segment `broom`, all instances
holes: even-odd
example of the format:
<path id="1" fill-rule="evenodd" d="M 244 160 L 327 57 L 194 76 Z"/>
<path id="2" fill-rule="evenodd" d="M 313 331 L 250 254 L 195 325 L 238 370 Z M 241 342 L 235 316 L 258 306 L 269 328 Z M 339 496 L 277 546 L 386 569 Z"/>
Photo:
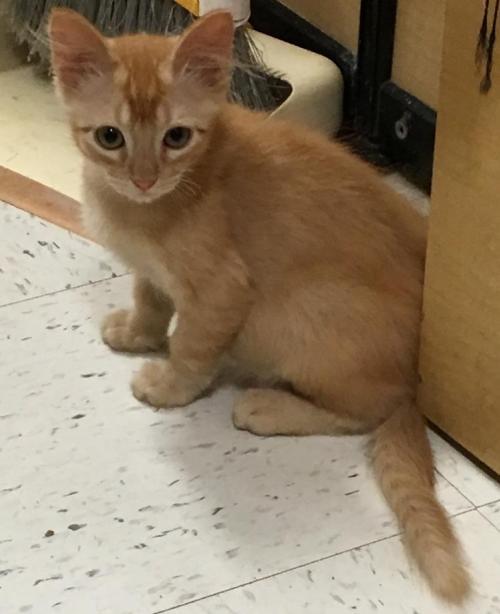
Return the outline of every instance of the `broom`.
<path id="1" fill-rule="evenodd" d="M 250 0 L 6 0 L 4 7 L 19 41 L 28 44 L 31 58 L 38 57 L 48 66 L 49 54 L 45 33 L 47 20 L 52 8 L 64 6 L 80 12 L 106 36 L 115 36 L 128 33 L 143 32 L 154 34 L 179 34 L 197 17 L 217 8 L 229 10 L 232 14 L 236 27 L 234 51 L 235 66 L 233 71 L 231 87 L 231 100 L 253 109 L 267 111 L 275 109 L 281 98 L 282 81 L 278 75 L 265 66 L 261 55 L 253 41 L 250 28 L 247 24 L 250 13 Z"/>

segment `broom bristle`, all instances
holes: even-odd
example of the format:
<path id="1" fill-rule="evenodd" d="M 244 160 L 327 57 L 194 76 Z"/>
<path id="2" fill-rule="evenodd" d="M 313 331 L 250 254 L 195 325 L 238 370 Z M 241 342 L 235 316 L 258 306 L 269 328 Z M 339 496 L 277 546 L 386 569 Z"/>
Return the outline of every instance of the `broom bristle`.
<path id="1" fill-rule="evenodd" d="M 153 34 L 178 34 L 191 24 L 194 18 L 188 11 L 171 0 L 70 0 L 7 0 L 5 6 L 10 22 L 19 41 L 29 44 L 30 57 L 39 59 L 43 65 L 48 67 L 49 51 L 46 39 L 46 26 L 48 17 L 52 8 L 61 6 L 77 10 L 90 21 L 106 36 L 115 36 L 127 33 L 146 32 Z M 270 70 L 264 63 L 261 54 L 254 44 L 247 28 L 241 27 L 236 30 L 235 45 L 235 65 L 232 78 L 231 91 L 231 99 L 252 109 L 269 111 L 277 107 L 280 101 L 285 97 L 286 85 L 279 75 Z"/>

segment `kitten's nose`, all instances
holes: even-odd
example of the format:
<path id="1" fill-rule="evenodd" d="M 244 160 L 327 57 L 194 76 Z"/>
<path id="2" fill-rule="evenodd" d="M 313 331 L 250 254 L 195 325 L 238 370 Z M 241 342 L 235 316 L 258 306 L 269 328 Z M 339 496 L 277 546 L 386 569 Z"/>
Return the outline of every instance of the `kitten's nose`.
<path id="1" fill-rule="evenodd" d="M 155 179 L 132 179 L 132 182 L 141 190 L 145 192 L 151 188 L 156 182 L 158 178 L 153 178 Z"/>

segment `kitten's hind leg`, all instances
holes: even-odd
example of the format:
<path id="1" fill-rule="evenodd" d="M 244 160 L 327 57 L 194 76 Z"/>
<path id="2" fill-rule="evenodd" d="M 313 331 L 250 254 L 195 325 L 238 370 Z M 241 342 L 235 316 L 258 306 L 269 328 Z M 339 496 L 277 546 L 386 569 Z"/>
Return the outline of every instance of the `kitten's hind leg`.
<path id="1" fill-rule="evenodd" d="M 131 311 L 123 309 L 111 312 L 105 317 L 101 327 L 101 332 L 104 342 L 116 351 L 133 352 L 139 353 L 157 350 L 166 344 L 168 326 L 174 312 L 174 308 L 171 300 L 144 278 L 136 277 L 134 289 L 134 307 Z"/>
<path id="2" fill-rule="evenodd" d="M 316 406 L 310 402 L 286 391 L 275 389 L 253 389 L 243 392 L 237 401 L 233 411 L 233 421 L 236 427 L 263 436 L 282 435 L 299 436 L 325 434 L 333 435 L 354 434 L 366 431 L 361 424 L 350 419 L 339 416 L 332 412 Z"/>

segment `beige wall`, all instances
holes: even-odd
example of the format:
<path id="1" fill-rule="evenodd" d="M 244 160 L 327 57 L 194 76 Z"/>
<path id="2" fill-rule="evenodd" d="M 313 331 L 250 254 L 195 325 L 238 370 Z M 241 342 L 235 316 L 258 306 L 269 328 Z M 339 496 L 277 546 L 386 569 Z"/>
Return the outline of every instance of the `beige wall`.
<path id="1" fill-rule="evenodd" d="M 327 34 L 352 51 L 356 52 L 358 40 L 360 0 L 281 0 L 282 3 L 295 12 L 306 19 Z"/>
<path id="2" fill-rule="evenodd" d="M 446 0 L 399 0 L 397 18 L 392 79 L 400 86 L 433 108 L 438 109 L 439 86 Z M 360 0 L 279 0 L 286 6 L 312 23 L 352 51 L 356 53 L 358 41 Z"/>
<path id="3" fill-rule="evenodd" d="M 446 0 L 399 0 L 398 7 L 392 78 L 397 84 L 433 108 L 437 110 L 438 104 L 445 8 Z"/>

